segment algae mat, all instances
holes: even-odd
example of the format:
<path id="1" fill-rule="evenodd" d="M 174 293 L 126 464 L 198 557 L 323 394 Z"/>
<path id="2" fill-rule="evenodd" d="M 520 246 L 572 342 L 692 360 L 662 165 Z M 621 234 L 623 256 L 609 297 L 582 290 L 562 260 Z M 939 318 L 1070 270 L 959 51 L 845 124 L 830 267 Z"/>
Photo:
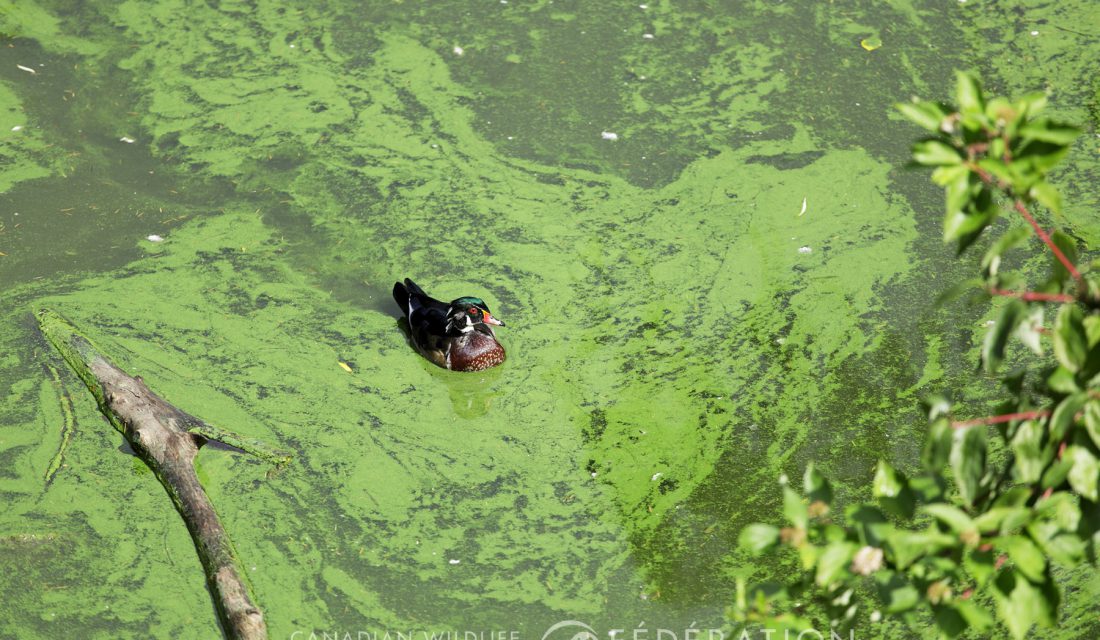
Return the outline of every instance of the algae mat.
<path id="1" fill-rule="evenodd" d="M 0 447 L 1 635 L 77 633 L 83 637 L 215 637 L 219 632 L 191 543 L 162 490 L 94 411 L 91 401 L 36 337 L 28 313 L 39 306 L 59 310 L 165 397 L 204 419 L 295 452 L 296 461 L 280 474 L 226 450 L 204 449 L 199 472 L 232 535 L 274 637 L 422 631 L 509 630 L 534 639 L 559 620 L 583 620 L 595 628 L 720 628 L 735 577 L 755 572 L 735 552 L 736 531 L 748 521 L 775 517 L 775 478 L 815 458 L 855 498 L 879 455 L 910 464 L 922 431 L 915 401 L 966 372 L 981 310 L 936 311 L 930 303 L 958 268 L 936 239 L 938 197 L 921 176 L 898 172 L 913 134 L 888 113 L 891 101 L 939 87 L 996 27 L 1004 31 L 989 48 L 1023 48 L 1038 61 L 1060 60 L 1046 77 L 1077 121 L 1089 121 L 1088 89 L 1072 81 L 1089 48 L 1051 28 L 1047 39 L 1029 34 L 1009 10 L 908 4 L 833 6 L 568 3 L 165 2 L 0 4 L 0 156 L 3 160 L 0 275 L 5 282 Z M 441 297 L 480 294 L 506 323 L 507 364 L 484 374 L 451 374 L 420 360 L 405 344 L 388 291 L 394 280 L 408 275 Z M 1096 12 L 1085 3 L 1020 4 L 1038 20 L 1083 22 Z M 1094 236 L 1095 214 L 1082 204 L 1066 214 L 1084 238 Z M 1062 633 L 1088 638 L 1087 622 L 1071 612 Z M 1081 181 L 1097 169 L 1084 155 L 1065 178 Z M 873 35 L 885 45 L 869 53 L 857 43 Z"/>

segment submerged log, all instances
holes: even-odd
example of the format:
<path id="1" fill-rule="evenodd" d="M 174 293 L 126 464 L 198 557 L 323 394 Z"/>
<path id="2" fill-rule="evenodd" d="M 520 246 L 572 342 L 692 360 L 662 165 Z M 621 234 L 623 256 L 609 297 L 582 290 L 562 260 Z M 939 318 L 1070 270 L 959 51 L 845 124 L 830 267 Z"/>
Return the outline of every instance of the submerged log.
<path id="1" fill-rule="evenodd" d="M 289 455 L 272 450 L 260 443 L 214 427 L 172 405 L 151 391 L 140 377 L 130 376 L 107 358 L 66 320 L 52 311 L 42 310 L 36 314 L 40 330 L 49 342 L 55 347 L 97 400 L 100 410 L 127 439 L 136 453 L 154 472 L 168 493 L 188 527 L 206 574 L 223 629 L 229 638 L 250 640 L 267 638 L 267 632 L 263 614 L 250 598 L 243 571 L 233 549 L 232 544 L 198 478 L 193 463 L 200 447 L 208 440 L 216 440 L 280 465 L 289 461 Z"/>

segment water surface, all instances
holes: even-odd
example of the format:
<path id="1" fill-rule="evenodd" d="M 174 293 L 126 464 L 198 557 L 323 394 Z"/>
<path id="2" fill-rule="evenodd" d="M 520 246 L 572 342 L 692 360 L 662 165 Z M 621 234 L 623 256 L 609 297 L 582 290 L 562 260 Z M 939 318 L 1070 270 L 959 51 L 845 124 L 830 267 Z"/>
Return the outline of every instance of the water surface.
<path id="1" fill-rule="evenodd" d="M 956 386 L 978 414 L 993 398 L 990 385 L 967 385 L 985 309 L 932 304 L 937 295 L 966 270 L 938 240 L 941 197 L 922 174 L 902 170 L 915 131 L 891 113 L 891 103 L 909 96 L 944 97 L 954 68 L 978 65 L 998 92 L 1047 87 L 1062 115 L 1095 129 L 1097 87 L 1086 84 L 1099 36 L 1074 28 L 1100 19 L 1091 2 L 687 3 L 477 2 L 160 2 L 0 3 L 0 279 L 4 282 L 0 412 L 0 556 L 3 635 L 79 633 L 83 637 L 213 637 L 219 633 L 193 546 L 165 494 L 33 330 L 31 309 L 56 308 L 165 397 L 209 421 L 296 452 L 295 464 L 269 479 L 265 465 L 227 451 L 203 450 L 199 470 L 245 565 L 272 634 L 506 629 L 534 639 L 561 619 L 584 621 L 595 629 L 721 627 L 736 578 L 784 570 L 750 564 L 736 552 L 736 533 L 749 521 L 777 519 L 778 475 L 797 476 L 811 458 L 838 482 L 843 500 L 859 499 L 879 457 L 912 466 L 924 430 L 916 403 L 927 391 Z M 507 364 L 482 375 L 436 370 L 406 346 L 388 290 L 406 276 L 443 298 L 480 294 L 506 323 Z M 1087 242 L 1096 235 L 1096 140 L 1084 139 L 1060 179 L 1071 197 L 1066 224 Z M 1093 577 L 1072 574 L 1074 596 L 1059 637 L 1092 637 Z M 68 423 L 73 433 L 57 475 L 46 475 Z M 885 43 L 869 53 L 858 42 L 871 35 Z"/>

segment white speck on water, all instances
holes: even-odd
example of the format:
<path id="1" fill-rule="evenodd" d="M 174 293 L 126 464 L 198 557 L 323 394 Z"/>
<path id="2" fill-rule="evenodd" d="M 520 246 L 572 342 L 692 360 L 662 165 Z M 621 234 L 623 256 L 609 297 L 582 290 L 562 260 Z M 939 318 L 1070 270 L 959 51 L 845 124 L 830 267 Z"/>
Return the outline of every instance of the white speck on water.
<path id="1" fill-rule="evenodd" d="M 16 125 L 11 128 L 11 131 L 18 131 L 22 130 L 23 127 L 20 125 Z"/>
<path id="2" fill-rule="evenodd" d="M 659 479 L 663 474 L 662 472 L 657 472 L 651 476 L 651 481 L 655 481 Z"/>
<path id="3" fill-rule="evenodd" d="M 1035 30 L 1034 30 L 1030 32 L 1031 37 L 1032 36 L 1036 36 L 1039 35 L 1039 31 Z"/>
<path id="4" fill-rule="evenodd" d="M 36 74 L 38 72 L 34 69 L 20 64 L 17 64 L 17 68 L 24 71 L 32 74 Z"/>
<path id="5" fill-rule="evenodd" d="M 124 136 L 120 138 L 120 141 L 125 143 L 130 144 L 134 143 L 136 140 L 128 136 Z"/>
<path id="6" fill-rule="evenodd" d="M 597 472 L 591 472 L 591 474 L 590 474 L 592 478 L 596 478 L 598 474 Z"/>
<path id="7" fill-rule="evenodd" d="M 775 343 L 781 345 L 785 344 L 786 339 L 782 337 L 775 339 Z"/>
<path id="8" fill-rule="evenodd" d="M 453 49 L 453 53 L 458 56 L 460 56 L 464 55 L 464 50 L 463 48 L 459 46 L 455 46 Z"/>
<path id="9" fill-rule="evenodd" d="M 996 321 L 992 320 L 988 320 L 984 323 L 986 327 L 990 327 L 994 325 Z"/>
<path id="10" fill-rule="evenodd" d="M 605 140 L 618 140 L 618 134 L 613 132 L 603 131 L 601 134 L 601 138 Z"/>
<path id="11" fill-rule="evenodd" d="M 650 33 L 644 33 L 642 37 L 645 39 L 654 39 L 654 34 Z"/>
<path id="12" fill-rule="evenodd" d="M 639 8 L 644 10 L 648 8 L 648 5 L 646 4 L 641 4 L 637 6 L 639 7 Z"/>
<path id="13" fill-rule="evenodd" d="M 151 242 L 161 242 L 165 239 L 161 236 L 156 234 L 152 234 L 146 237 L 146 239 Z"/>
<path id="14" fill-rule="evenodd" d="M 507 140 L 514 140 L 514 136 L 507 136 Z"/>
<path id="15" fill-rule="evenodd" d="M 289 48 L 296 48 L 296 45 L 295 44 L 291 44 L 290 43 Z"/>
<path id="16" fill-rule="evenodd" d="M 798 253 L 803 254 L 810 254 L 812 251 L 811 247 L 807 246 L 803 246 L 798 249 Z"/>
<path id="17" fill-rule="evenodd" d="M 449 562 L 449 564 L 454 565 L 456 565 L 460 564 L 460 560 L 456 559 L 450 559 Z"/>

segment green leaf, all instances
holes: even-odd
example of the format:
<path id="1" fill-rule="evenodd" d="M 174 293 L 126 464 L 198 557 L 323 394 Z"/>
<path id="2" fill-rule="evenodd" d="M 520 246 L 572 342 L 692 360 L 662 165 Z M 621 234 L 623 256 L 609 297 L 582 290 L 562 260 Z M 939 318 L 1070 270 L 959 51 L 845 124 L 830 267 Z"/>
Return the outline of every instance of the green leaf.
<path id="1" fill-rule="evenodd" d="M 1021 171 L 1029 172 L 1038 176 L 1044 175 L 1059 164 L 1068 154 L 1068 148 L 1039 141 L 1030 141 L 1023 145 L 1016 154 L 1015 162 L 1020 163 Z"/>
<path id="2" fill-rule="evenodd" d="M 999 616 L 1005 623 L 1013 637 L 1019 640 L 1025 638 L 1032 625 L 1048 626 L 1052 624 L 1057 606 L 1057 592 L 1052 592 L 1037 588 L 1018 572 L 1013 570 L 1008 570 L 1003 572 L 996 578 L 992 592 L 998 607 Z"/>
<path id="3" fill-rule="evenodd" d="M 907 119 L 921 127 L 935 133 L 940 131 L 941 125 L 947 113 L 938 103 L 924 102 L 896 103 L 896 107 Z"/>
<path id="4" fill-rule="evenodd" d="M 916 501 L 929 504 L 943 502 L 947 486 L 943 476 L 939 473 L 925 473 L 909 479 L 908 485 L 913 494 Z"/>
<path id="5" fill-rule="evenodd" d="M 881 548 L 894 529 L 880 510 L 872 506 L 860 504 L 854 506 L 847 511 L 847 520 L 852 523 L 862 544 Z"/>
<path id="6" fill-rule="evenodd" d="M 1081 134 L 1081 130 L 1074 126 L 1055 122 L 1044 117 L 1031 120 L 1018 129 L 1018 134 L 1026 140 L 1036 140 L 1057 145 L 1070 145 Z"/>
<path id="7" fill-rule="evenodd" d="M 928 435 L 926 437 L 921 459 L 924 469 L 930 472 L 939 472 L 948 461 L 953 439 L 953 431 L 948 418 L 944 416 L 933 421 L 930 426 Z"/>
<path id="8" fill-rule="evenodd" d="M 962 564 L 967 573 L 974 577 L 975 581 L 981 586 L 991 578 L 994 574 L 996 570 L 996 557 L 991 548 L 985 550 L 980 548 L 971 550 L 964 554 Z"/>
<path id="9" fill-rule="evenodd" d="M 978 516 L 973 520 L 979 531 L 986 533 L 1011 533 L 1028 524 L 1032 517 L 1032 511 L 1025 507 L 995 507 Z"/>
<path id="10" fill-rule="evenodd" d="M 962 534 L 966 532 L 976 531 L 976 527 L 973 519 L 960 509 L 952 505 L 944 503 L 926 504 L 921 509 L 921 511 L 930 515 L 945 525 L 952 531 L 957 534 Z"/>
<path id="11" fill-rule="evenodd" d="M 818 558 L 815 582 L 818 586 L 827 587 L 848 573 L 848 568 L 857 549 L 856 544 L 841 541 L 829 544 Z"/>
<path id="12" fill-rule="evenodd" d="M 1018 102 L 1018 109 L 1020 116 L 1033 118 L 1045 109 L 1048 101 L 1045 92 L 1033 92 L 1022 96 Z"/>
<path id="13" fill-rule="evenodd" d="M 1037 201 L 1055 214 L 1060 216 L 1062 211 L 1062 200 L 1061 195 L 1057 189 L 1052 185 L 1044 180 L 1033 184 L 1029 192 L 1029 196 L 1033 199 Z"/>
<path id="14" fill-rule="evenodd" d="M 945 219 L 945 237 L 957 240 L 958 250 L 960 254 L 977 239 L 983 230 L 991 224 L 998 217 L 1000 210 L 998 206 L 994 201 L 990 189 L 978 186 L 979 191 L 972 199 L 965 210 L 952 213 L 950 209 Z"/>
<path id="15" fill-rule="evenodd" d="M 912 152 L 912 157 L 917 163 L 928 166 L 950 166 L 962 164 L 964 158 L 957 149 L 937 139 L 931 139 L 919 142 L 914 145 Z"/>
<path id="16" fill-rule="evenodd" d="M 827 504 L 831 504 L 833 498 L 833 494 L 830 483 L 823 475 L 819 473 L 811 462 L 807 467 L 805 471 L 803 481 L 805 493 L 811 502 L 821 501 Z"/>
<path id="17" fill-rule="evenodd" d="M 983 607 L 972 600 L 956 600 L 949 604 L 958 610 L 973 630 L 980 633 L 992 627 L 994 621 L 992 615 Z"/>
<path id="18" fill-rule="evenodd" d="M 937 185 L 944 186 L 962 180 L 968 179 L 970 175 L 970 168 L 962 163 L 957 165 L 950 165 L 940 166 L 933 170 L 931 177 L 932 181 Z"/>
<path id="19" fill-rule="evenodd" d="M 1021 225 L 1010 228 L 995 241 L 986 252 L 981 261 L 981 268 L 987 278 L 997 273 L 1002 255 L 1007 251 L 1018 246 L 1029 238 L 1032 233 L 1031 227 Z"/>
<path id="20" fill-rule="evenodd" d="M 1057 460 L 1046 469 L 1040 482 L 1040 488 L 1045 489 L 1052 488 L 1060 486 L 1066 479 L 1073 465 L 1070 459 L 1064 457 L 1060 460 Z"/>
<path id="21" fill-rule="evenodd" d="M 993 503 L 993 507 L 1023 507 L 1029 502 L 1033 492 L 1032 487 L 1020 486 L 1016 486 L 1000 493 Z"/>
<path id="22" fill-rule="evenodd" d="M 932 607 L 936 626 L 940 632 L 940 638 L 956 638 L 968 629 L 969 625 L 958 610 L 949 604 L 934 604 Z"/>
<path id="23" fill-rule="evenodd" d="M 1044 306 L 1036 304 L 1030 305 L 1024 319 L 1020 322 L 1014 335 L 1027 347 L 1034 353 L 1039 356 L 1043 355 L 1042 336 L 1045 330 L 1044 323 Z"/>
<path id="24" fill-rule="evenodd" d="M 1084 447 L 1071 444 L 1064 453 L 1063 458 L 1072 462 L 1072 467 L 1068 473 L 1068 480 L 1071 487 L 1081 496 L 1094 502 L 1098 502 L 1098 491 L 1097 484 L 1100 477 L 1100 463 L 1090 450 Z"/>
<path id="25" fill-rule="evenodd" d="M 947 237 L 946 221 L 954 214 L 967 215 L 971 202 L 980 194 L 982 187 L 967 169 L 955 177 L 955 179 L 945 183 L 945 241 L 951 241 L 954 237 Z M 940 167 L 946 171 L 956 167 Z"/>
<path id="26" fill-rule="evenodd" d="M 895 564 L 900 569 L 904 569 L 923 556 L 928 555 L 934 555 L 944 549 L 961 546 L 956 537 L 931 529 L 923 531 L 896 530 L 888 537 L 888 548 L 892 553 Z"/>
<path id="27" fill-rule="evenodd" d="M 917 606 L 921 600 L 920 592 L 909 582 L 903 574 L 891 571 L 882 571 L 875 574 L 875 578 L 878 595 L 884 606 L 884 612 L 891 614 L 895 614 L 910 610 Z"/>
<path id="28" fill-rule="evenodd" d="M 985 431 L 983 427 L 964 427 L 956 430 L 953 443 L 950 459 L 960 496 L 967 505 L 972 505 L 979 495 L 982 488 L 982 481 L 986 471 L 987 448 Z"/>
<path id="29" fill-rule="evenodd" d="M 1032 538 L 1042 551 L 1053 561 L 1068 567 L 1076 566 L 1083 560 L 1086 550 L 1086 543 L 1076 531 L 1066 532 L 1055 522 L 1047 520 L 1032 523 L 1028 527 L 1028 531 Z"/>
<path id="30" fill-rule="evenodd" d="M 1100 401 L 1093 399 L 1087 402 L 1084 408 L 1084 421 L 1087 432 L 1095 445 L 1100 449 Z"/>
<path id="31" fill-rule="evenodd" d="M 1007 164 L 1002 160 L 997 157 L 987 157 L 980 160 L 978 164 L 981 168 L 985 170 L 1001 181 L 1014 185 L 1020 178 L 1019 172 L 1015 169 L 1014 165 Z"/>
<path id="32" fill-rule="evenodd" d="M 1046 577 L 1046 559 L 1042 552 L 1029 537 L 1021 535 L 1001 537 L 995 541 L 995 547 L 1006 553 L 1023 575 L 1033 582 L 1038 583 L 1045 581 Z"/>
<path id="33" fill-rule="evenodd" d="M 1046 466 L 1054 455 L 1049 447 L 1043 448 L 1043 441 L 1045 430 L 1042 424 L 1035 420 L 1025 420 L 1020 424 L 1012 438 L 1010 445 L 1015 457 L 1014 469 L 1017 482 L 1028 484 L 1035 483 L 1039 481 Z"/>
<path id="34" fill-rule="evenodd" d="M 881 507 L 886 511 L 907 519 L 912 517 L 915 509 L 915 498 L 904 475 L 896 470 L 885 461 L 880 461 L 872 485 L 872 495 L 877 498 Z"/>
<path id="35" fill-rule="evenodd" d="M 1072 237 L 1056 229 L 1051 235 L 1051 240 L 1061 251 L 1071 264 L 1076 264 L 1077 260 L 1077 250 L 1076 243 Z M 1051 279 L 1058 285 L 1064 283 L 1070 276 L 1069 272 L 1066 268 L 1056 256 L 1051 255 L 1052 265 L 1052 272 Z"/>
<path id="36" fill-rule="evenodd" d="M 801 496 L 788 486 L 784 485 L 783 489 L 784 497 L 784 514 L 789 522 L 794 526 L 798 528 L 805 529 L 808 524 L 808 516 L 807 505 Z"/>
<path id="37" fill-rule="evenodd" d="M 1063 394 L 1070 394 L 1081 390 L 1073 373 L 1062 366 L 1057 366 L 1049 376 L 1046 381 L 1049 388 L 1053 391 Z"/>
<path id="38" fill-rule="evenodd" d="M 779 528 L 771 525 L 759 523 L 755 523 L 749 525 L 742 530 L 739 537 L 739 543 L 741 547 L 753 555 L 759 555 L 775 546 L 779 541 L 779 537 L 780 533 Z"/>
<path id="39" fill-rule="evenodd" d="M 985 370 L 989 372 L 995 371 L 1003 361 L 1005 351 L 1009 338 L 1016 330 L 1018 326 L 1027 316 L 1027 304 L 1018 298 L 1011 298 L 1004 304 L 999 315 L 987 332 L 983 345 L 982 354 L 982 360 Z"/>
<path id="40" fill-rule="evenodd" d="M 1074 423 L 1076 414 L 1082 409 L 1089 397 L 1088 392 L 1078 392 L 1063 399 L 1057 406 L 1052 414 L 1047 428 L 1050 434 L 1050 438 L 1054 443 L 1062 440 Z"/>
<path id="41" fill-rule="evenodd" d="M 1082 321 L 1083 315 L 1078 305 L 1066 304 L 1061 307 L 1056 318 L 1052 337 L 1054 354 L 1063 367 L 1075 373 L 1085 364 L 1088 353 L 1087 339 Z"/>
<path id="42" fill-rule="evenodd" d="M 956 76 L 957 82 L 956 97 L 960 110 L 970 113 L 983 113 L 985 106 L 980 85 L 976 77 L 969 72 L 957 71 Z"/>

